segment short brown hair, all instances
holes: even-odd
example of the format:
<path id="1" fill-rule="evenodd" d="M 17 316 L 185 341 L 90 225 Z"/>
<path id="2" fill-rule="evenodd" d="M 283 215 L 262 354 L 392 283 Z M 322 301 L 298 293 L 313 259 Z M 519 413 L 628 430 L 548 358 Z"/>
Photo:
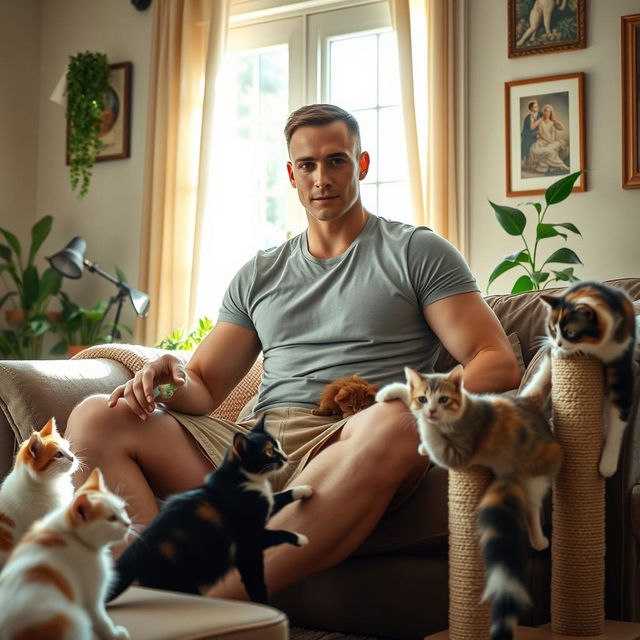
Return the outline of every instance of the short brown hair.
<path id="1" fill-rule="evenodd" d="M 320 126 L 329 124 L 335 121 L 341 121 L 345 123 L 348 129 L 354 136 L 356 140 L 356 149 L 359 154 L 361 148 L 360 129 L 357 121 L 354 116 L 343 109 L 337 106 L 329 104 L 310 104 L 302 107 L 291 113 L 287 121 L 284 131 L 287 147 L 289 147 L 292 136 L 297 129 L 304 126 Z"/>

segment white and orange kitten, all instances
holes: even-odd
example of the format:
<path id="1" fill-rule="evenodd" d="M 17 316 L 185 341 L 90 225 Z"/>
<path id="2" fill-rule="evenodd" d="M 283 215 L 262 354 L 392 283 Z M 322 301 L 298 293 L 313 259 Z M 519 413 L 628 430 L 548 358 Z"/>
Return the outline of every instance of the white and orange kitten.
<path id="1" fill-rule="evenodd" d="M 106 612 L 104 603 L 106 591 L 112 575 L 112 561 L 108 546 L 123 540 L 130 530 L 131 522 L 125 510 L 124 500 L 107 490 L 100 469 L 94 469 L 85 483 L 79 488 L 70 504 L 54 511 L 33 525 L 15 548 L 0 575 L 0 640 L 14 640 L 20 638 L 62 638 L 72 640 L 90 639 L 93 631 L 102 640 L 125 640 L 130 637 L 126 628 L 114 625 Z"/>
<path id="2" fill-rule="evenodd" d="M 69 442 L 62 437 L 57 430 L 54 418 L 51 418 L 39 432 L 35 432 L 20 445 L 12 471 L 7 476 L 0 487 L 0 570 L 6 561 L 9 554 L 17 542 L 31 524 L 53 510 L 69 503 L 73 495 L 72 475 L 79 466 L 78 460 L 71 451 Z"/>

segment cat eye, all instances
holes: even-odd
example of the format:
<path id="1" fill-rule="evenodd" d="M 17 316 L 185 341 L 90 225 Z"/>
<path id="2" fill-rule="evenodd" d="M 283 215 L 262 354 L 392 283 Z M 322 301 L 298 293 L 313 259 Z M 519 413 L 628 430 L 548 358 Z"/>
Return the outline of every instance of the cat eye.
<path id="1" fill-rule="evenodd" d="M 427 400 L 426 396 L 420 396 L 416 399 L 422 404 L 426 404 L 428 400 Z"/>
<path id="2" fill-rule="evenodd" d="M 449 401 L 449 397 L 445 396 L 440 396 L 438 400 L 438 403 L 441 404 L 445 404 Z"/>
<path id="3" fill-rule="evenodd" d="M 568 329 L 564 331 L 566 332 L 565 333 L 566 337 L 570 339 L 575 337 L 576 336 L 576 332 L 574 330 Z"/>
<path id="4" fill-rule="evenodd" d="M 276 455 L 275 450 L 273 449 L 267 449 L 266 448 L 265 453 L 268 457 L 275 457 Z"/>
<path id="5" fill-rule="evenodd" d="M 110 522 L 114 522 L 118 520 L 117 516 L 113 514 L 106 519 Z"/>
<path id="6" fill-rule="evenodd" d="M 60 458 L 64 457 L 64 454 L 62 452 L 58 451 L 54 456 L 54 458 Z"/>

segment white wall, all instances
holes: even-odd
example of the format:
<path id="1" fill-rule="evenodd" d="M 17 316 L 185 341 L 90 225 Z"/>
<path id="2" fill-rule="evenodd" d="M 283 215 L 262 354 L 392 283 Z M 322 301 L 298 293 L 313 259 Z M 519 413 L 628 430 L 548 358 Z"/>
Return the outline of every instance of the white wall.
<path id="1" fill-rule="evenodd" d="M 575 272 L 582 278 L 602 279 L 640 275 L 640 189 L 626 190 L 621 188 L 621 139 L 620 16 L 640 12 L 640 0 L 587 0 L 587 49 L 509 59 L 507 53 L 507 2 L 496 0 L 467 0 L 468 26 L 469 207 L 470 264 L 483 290 L 493 267 L 506 254 L 521 248 L 518 239 L 507 235 L 499 226 L 487 200 L 516 207 L 519 202 L 534 200 L 543 202 L 543 196 L 506 198 L 504 103 L 504 85 L 505 81 L 585 71 L 586 159 L 588 174 L 588 192 L 571 194 L 568 200 L 550 208 L 547 217 L 549 222 L 572 222 L 582 231 L 583 239 L 571 236 L 568 246 L 576 251 L 585 264 Z M 509 272 L 494 282 L 490 293 L 508 292 L 515 279 Z M 539 248 L 547 255 L 544 241 Z M 546 241 L 555 250 L 555 241 Z"/>
<path id="2" fill-rule="evenodd" d="M 115 265 L 121 268 L 133 285 L 137 285 L 142 200 L 150 41 L 151 12 L 138 12 L 128 0 L 42 0 L 39 130 L 37 209 L 39 215 L 50 214 L 55 218 L 49 245 L 53 251 L 64 246 L 73 236 L 80 235 L 87 240 L 87 258 L 99 264 L 103 270 L 113 274 Z M 131 158 L 98 163 L 94 167 L 88 195 L 82 201 L 70 190 L 68 168 L 65 164 L 65 124 L 64 109 L 47 99 L 65 69 L 70 55 L 86 50 L 104 52 L 111 63 L 132 61 Z M 115 292 L 114 286 L 96 275 L 85 271 L 80 281 L 65 280 L 65 288 L 73 298 L 89 303 L 98 298 L 106 298 Z M 126 305 L 126 320 L 132 321 L 131 305 Z"/>
<path id="3" fill-rule="evenodd" d="M 40 88 L 39 84 L 41 7 L 40 0 L 0 0 L 0 226 L 16 233 L 21 240 L 27 237 L 29 228 L 35 219 L 37 192 L 38 113 Z"/>

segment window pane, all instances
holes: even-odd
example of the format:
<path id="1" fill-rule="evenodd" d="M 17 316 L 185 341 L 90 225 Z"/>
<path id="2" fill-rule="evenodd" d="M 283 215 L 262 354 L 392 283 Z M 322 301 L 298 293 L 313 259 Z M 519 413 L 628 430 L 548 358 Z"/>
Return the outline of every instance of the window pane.
<path id="1" fill-rule="evenodd" d="M 330 42 L 330 79 L 329 88 L 330 102 L 350 111 L 364 108 L 375 107 L 377 103 L 377 71 L 375 63 L 377 59 L 377 35 L 368 35 L 334 40 Z"/>
<path id="2" fill-rule="evenodd" d="M 367 183 L 376 182 L 378 178 L 378 167 L 377 163 L 378 153 L 378 118 L 376 109 L 371 109 L 352 113 L 357 120 L 360 128 L 362 151 L 368 151 L 371 158 L 371 163 L 365 182 Z"/>
<path id="3" fill-rule="evenodd" d="M 364 208 L 374 214 L 379 214 L 378 207 L 378 199 L 377 194 L 378 188 L 376 184 L 365 184 L 361 183 L 361 197 Z"/>
<path id="4" fill-rule="evenodd" d="M 393 183 L 383 183 L 379 185 L 378 192 L 378 214 L 389 219 L 414 224 L 413 216 L 410 206 L 410 200 L 407 182 L 395 182 Z"/>
<path id="5" fill-rule="evenodd" d="M 406 162 L 406 151 L 404 141 L 404 133 L 400 106 L 379 109 L 379 116 L 380 120 L 379 157 L 379 181 L 405 180 L 407 171 Z"/>
<path id="6" fill-rule="evenodd" d="M 379 35 L 379 102 L 382 106 L 399 104 L 401 101 L 401 95 L 399 79 L 398 62 L 397 39 L 395 32 L 386 32 Z"/>

